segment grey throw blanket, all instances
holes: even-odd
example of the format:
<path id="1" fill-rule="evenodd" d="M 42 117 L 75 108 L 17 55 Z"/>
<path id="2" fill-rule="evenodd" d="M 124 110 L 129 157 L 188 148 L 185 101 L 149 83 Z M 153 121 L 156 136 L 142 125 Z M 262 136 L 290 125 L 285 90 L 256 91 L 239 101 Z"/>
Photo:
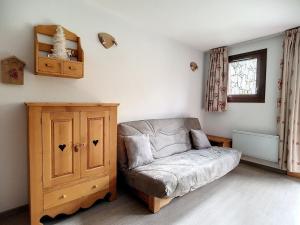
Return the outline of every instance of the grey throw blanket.
<path id="1" fill-rule="evenodd" d="M 159 197 L 174 197 L 181 196 L 221 177 L 233 169 L 239 164 L 241 153 L 233 149 L 217 147 L 212 147 L 207 149 L 197 150 L 191 150 L 181 153 L 158 159 L 151 163 L 150 164 L 138 167 L 132 170 L 127 170 L 125 173 L 126 179 L 129 185 L 149 195 Z"/>

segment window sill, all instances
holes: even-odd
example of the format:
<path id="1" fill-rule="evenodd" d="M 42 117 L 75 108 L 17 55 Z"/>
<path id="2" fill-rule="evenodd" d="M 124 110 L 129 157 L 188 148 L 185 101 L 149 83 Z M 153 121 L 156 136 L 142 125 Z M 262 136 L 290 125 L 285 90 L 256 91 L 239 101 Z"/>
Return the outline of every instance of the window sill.
<path id="1" fill-rule="evenodd" d="M 237 96 L 228 96 L 227 101 L 229 103 L 265 103 L 265 97 L 263 96 L 257 96 L 241 95 L 243 96 L 239 95 L 235 95 Z"/>

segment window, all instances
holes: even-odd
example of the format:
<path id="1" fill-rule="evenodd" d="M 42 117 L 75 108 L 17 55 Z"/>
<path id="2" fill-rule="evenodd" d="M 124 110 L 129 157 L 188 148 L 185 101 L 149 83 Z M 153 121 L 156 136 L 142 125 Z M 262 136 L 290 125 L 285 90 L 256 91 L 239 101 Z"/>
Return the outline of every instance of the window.
<path id="1" fill-rule="evenodd" d="M 266 63 L 267 49 L 260 50 L 241 54 L 229 56 L 229 67 L 228 78 L 229 76 L 228 85 L 228 102 L 265 102 L 265 92 L 266 70 Z"/>

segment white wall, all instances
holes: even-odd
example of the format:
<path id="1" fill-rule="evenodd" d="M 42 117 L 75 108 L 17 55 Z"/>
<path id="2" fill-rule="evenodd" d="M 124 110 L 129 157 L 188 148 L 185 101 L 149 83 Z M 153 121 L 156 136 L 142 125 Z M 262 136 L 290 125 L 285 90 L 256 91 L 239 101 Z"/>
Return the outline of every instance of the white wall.
<path id="1" fill-rule="evenodd" d="M 22 205 L 27 203 L 27 145 L 26 112 L 23 102 L 30 101 L 95 102 L 120 102 L 118 122 L 138 119 L 189 116 L 200 117 L 201 105 L 202 69 L 203 53 L 171 40 L 149 33 L 146 28 L 141 29 L 131 26 L 120 18 L 114 16 L 92 1 L 75 0 L 71 1 L 65 0 L 28 0 L 24 1 L 12 0 L 0 0 L 0 60 L 13 54 L 26 62 L 24 86 L 17 86 L 0 83 L 0 212 Z M 85 78 L 80 80 L 37 76 L 33 75 L 33 26 L 38 24 L 61 24 L 81 37 L 82 44 L 85 55 Z M 97 32 L 108 32 L 115 36 L 120 46 L 108 50 L 103 48 L 98 41 Z M 200 69 L 196 72 L 192 72 L 189 67 L 190 61 L 196 61 Z"/>
<path id="2" fill-rule="evenodd" d="M 207 112 L 204 113 L 204 128 L 207 133 L 229 137 L 232 135 L 232 130 L 237 129 L 241 130 L 262 132 L 272 134 L 276 134 L 276 120 L 277 114 L 276 103 L 278 95 L 277 82 L 281 73 L 280 64 L 282 56 L 282 47 L 283 35 L 277 35 L 272 37 L 254 40 L 234 45 L 229 47 L 229 55 L 233 55 L 256 50 L 267 48 L 267 60 L 266 83 L 266 88 L 265 103 L 228 103 L 228 111 L 223 113 L 213 112 L 215 113 Z M 206 52 L 204 67 L 205 78 L 207 78 L 209 61 L 209 56 Z M 203 83 L 203 91 L 205 88 L 204 81 Z"/>

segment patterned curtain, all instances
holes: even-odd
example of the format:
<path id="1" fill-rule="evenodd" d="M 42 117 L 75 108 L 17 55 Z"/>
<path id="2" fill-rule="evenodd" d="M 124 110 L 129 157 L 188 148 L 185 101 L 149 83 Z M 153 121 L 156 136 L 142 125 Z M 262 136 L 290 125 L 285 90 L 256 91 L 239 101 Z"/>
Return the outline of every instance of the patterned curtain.
<path id="1" fill-rule="evenodd" d="M 209 112 L 223 112 L 227 110 L 227 92 L 228 70 L 228 50 L 225 46 L 220 48 L 212 49 L 210 52 L 210 57 L 209 76 L 207 81 L 206 92 L 206 96 L 205 109 Z"/>
<path id="2" fill-rule="evenodd" d="M 281 168 L 290 172 L 300 172 L 300 101 L 300 28 L 285 31 L 285 36 L 283 46 L 282 76 L 278 83 L 281 94 L 280 98 L 278 100 L 279 116 L 277 121 L 278 123 L 278 130 L 280 139 L 279 150 L 279 161 Z"/>

